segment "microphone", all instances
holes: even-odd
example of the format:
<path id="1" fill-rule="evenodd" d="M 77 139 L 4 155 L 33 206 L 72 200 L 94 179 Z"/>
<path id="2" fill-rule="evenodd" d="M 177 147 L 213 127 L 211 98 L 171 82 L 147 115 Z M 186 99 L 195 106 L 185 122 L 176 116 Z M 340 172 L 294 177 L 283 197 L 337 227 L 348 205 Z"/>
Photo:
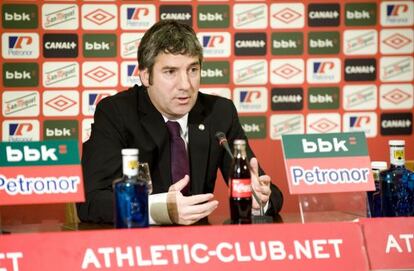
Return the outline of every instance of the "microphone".
<path id="1" fill-rule="evenodd" d="M 234 158 L 229 146 L 226 136 L 223 132 L 219 131 L 217 131 L 215 135 L 218 141 L 219 145 L 223 147 L 227 152 L 232 159 Z"/>

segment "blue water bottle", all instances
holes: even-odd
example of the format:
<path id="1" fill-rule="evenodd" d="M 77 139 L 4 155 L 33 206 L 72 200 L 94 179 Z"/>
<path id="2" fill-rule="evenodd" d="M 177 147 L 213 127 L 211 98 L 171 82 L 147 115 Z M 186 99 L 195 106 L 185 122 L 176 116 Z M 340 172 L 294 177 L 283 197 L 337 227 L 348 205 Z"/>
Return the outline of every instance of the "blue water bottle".
<path id="1" fill-rule="evenodd" d="M 148 199 L 148 191 L 146 182 L 138 179 L 138 149 L 122 149 L 122 154 L 123 176 L 122 178 L 113 182 L 114 199 L 114 224 L 116 228 L 134 228 L 147 227 L 149 226 Z"/>

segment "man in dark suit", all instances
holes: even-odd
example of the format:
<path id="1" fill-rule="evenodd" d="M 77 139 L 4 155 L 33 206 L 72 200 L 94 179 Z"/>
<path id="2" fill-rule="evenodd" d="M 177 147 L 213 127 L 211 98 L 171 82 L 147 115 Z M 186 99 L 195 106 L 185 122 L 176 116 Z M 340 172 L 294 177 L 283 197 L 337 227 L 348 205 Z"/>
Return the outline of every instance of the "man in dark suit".
<path id="1" fill-rule="evenodd" d="M 149 197 L 150 221 L 156 224 L 172 223 L 189 225 L 207 216 L 215 210 L 218 204 L 213 198 L 213 194 L 217 172 L 219 168 L 227 182 L 231 164 L 231 159 L 220 146 L 215 137 L 216 132 L 221 131 L 225 133 L 230 144 L 236 139 L 247 139 L 239 122 L 237 112 L 232 102 L 227 99 L 198 92 L 201 77 L 202 49 L 192 28 L 174 21 L 161 21 L 152 26 L 145 34 L 141 41 L 138 51 L 138 60 L 142 87 L 137 86 L 101 101 L 96 108 L 90 139 L 84 143 L 82 161 L 86 195 L 86 202 L 78 205 L 78 215 L 82 221 L 103 222 L 113 222 L 113 199 L 112 182 L 122 174 L 121 148 L 139 148 L 139 161 L 149 163 L 153 184 L 153 194 Z M 252 187 L 269 215 L 273 215 L 280 211 L 283 200 L 280 190 L 272 184 L 269 176 L 261 174 L 256 157 L 250 160 L 252 171 Z M 188 174 L 181 176 L 179 180 L 172 181 L 170 137 L 166 122 L 178 122 L 182 139 L 188 156 Z M 253 212 L 259 210 L 260 204 L 253 199 Z M 252 150 L 247 146 L 248 157 L 254 157 Z M 180 191 L 184 189 L 189 190 L 188 196 Z"/>

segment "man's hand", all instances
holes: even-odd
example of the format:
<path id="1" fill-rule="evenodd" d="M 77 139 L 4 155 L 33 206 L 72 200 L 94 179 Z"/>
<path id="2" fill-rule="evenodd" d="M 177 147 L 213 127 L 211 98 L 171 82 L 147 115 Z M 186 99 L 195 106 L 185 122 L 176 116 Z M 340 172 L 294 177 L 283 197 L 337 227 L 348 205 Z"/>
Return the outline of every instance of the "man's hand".
<path id="1" fill-rule="evenodd" d="M 261 202 L 261 203 L 264 207 L 269 200 L 269 199 L 271 192 L 270 186 L 271 180 L 270 176 L 266 175 L 259 176 L 258 172 L 259 172 L 258 162 L 256 158 L 252 157 L 250 161 L 250 170 L 252 182 L 252 188 L 258 197 Z M 253 196 L 253 204 L 252 208 L 256 210 L 260 210 L 260 205 Z"/>
<path id="2" fill-rule="evenodd" d="M 184 197 L 180 191 L 188 184 L 189 180 L 189 176 L 185 174 L 185 177 L 179 181 L 169 187 L 169 191 L 167 195 L 167 206 L 170 217 L 173 223 L 178 224 L 185 225 L 189 225 L 194 223 L 210 214 L 216 209 L 219 201 L 215 200 L 209 201 L 214 197 L 213 194 L 202 194 Z"/>

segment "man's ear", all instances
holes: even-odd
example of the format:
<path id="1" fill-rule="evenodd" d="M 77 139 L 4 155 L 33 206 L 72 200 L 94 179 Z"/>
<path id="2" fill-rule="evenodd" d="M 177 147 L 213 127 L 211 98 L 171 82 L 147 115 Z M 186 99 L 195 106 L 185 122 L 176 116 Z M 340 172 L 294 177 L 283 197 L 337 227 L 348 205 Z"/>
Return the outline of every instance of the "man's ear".
<path id="1" fill-rule="evenodd" d="M 150 75 L 147 67 L 146 69 L 142 70 L 140 70 L 139 75 L 141 82 L 145 87 L 148 87 L 150 85 L 149 82 Z"/>

